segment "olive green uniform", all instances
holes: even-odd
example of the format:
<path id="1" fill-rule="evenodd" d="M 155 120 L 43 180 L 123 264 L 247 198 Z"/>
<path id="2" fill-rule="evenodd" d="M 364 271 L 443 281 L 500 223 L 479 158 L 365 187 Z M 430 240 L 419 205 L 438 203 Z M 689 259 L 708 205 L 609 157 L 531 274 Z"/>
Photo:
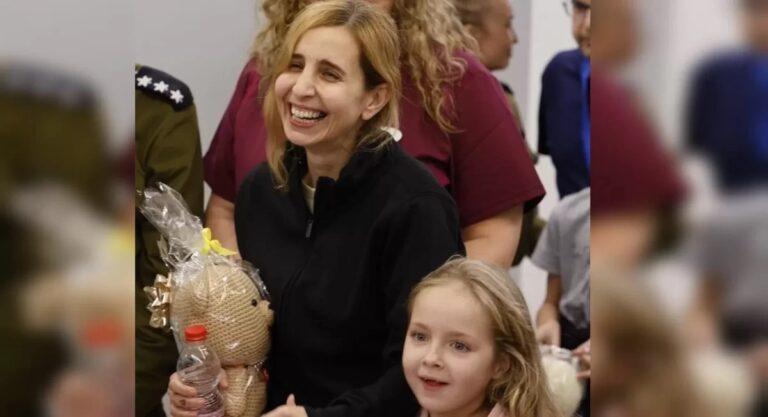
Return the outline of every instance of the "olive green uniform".
<path id="1" fill-rule="evenodd" d="M 135 184 L 137 206 L 145 188 L 161 181 L 182 194 L 192 214 L 203 217 L 203 183 L 201 146 L 196 111 L 190 90 L 184 83 L 164 72 L 145 66 L 137 67 L 136 75 L 135 112 Z M 178 352 L 171 332 L 153 328 L 149 325 L 150 313 L 147 309 L 148 299 L 144 294 L 143 287 L 152 285 L 156 274 L 164 274 L 168 271 L 160 256 L 158 242 L 162 236 L 137 210 L 136 220 L 136 416 L 164 416 L 161 404 L 161 399 L 166 390 L 170 375 L 174 372 Z"/>

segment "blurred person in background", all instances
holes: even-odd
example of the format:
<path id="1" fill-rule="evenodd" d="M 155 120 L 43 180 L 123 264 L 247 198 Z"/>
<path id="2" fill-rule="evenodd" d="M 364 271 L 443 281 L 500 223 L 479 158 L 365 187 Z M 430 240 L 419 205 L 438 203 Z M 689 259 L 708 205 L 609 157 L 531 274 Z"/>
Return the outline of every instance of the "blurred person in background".
<path id="1" fill-rule="evenodd" d="M 655 131 L 627 93 L 606 75 L 596 70 L 592 84 L 592 105 L 599 117 L 592 118 L 593 132 L 592 156 L 595 162 L 592 174 L 590 246 L 592 271 L 616 270 L 621 271 L 635 271 L 641 268 L 648 259 L 661 248 L 669 246 L 676 228 L 676 213 L 687 192 L 686 187 L 673 158 L 663 147 Z"/>
<path id="2" fill-rule="evenodd" d="M 158 245 L 162 234 L 136 209 L 139 205 L 145 188 L 155 186 L 157 182 L 162 182 L 178 192 L 183 197 L 192 215 L 203 218 L 203 180 L 201 147 L 196 108 L 191 91 L 185 83 L 169 74 L 151 67 L 136 65 L 135 82 L 135 190 L 136 244 L 135 248 L 136 270 L 135 302 L 136 322 L 136 416 L 165 416 L 161 401 L 167 387 L 167 381 L 175 370 L 178 353 L 173 336 L 170 332 L 150 326 L 150 312 L 147 308 L 149 301 L 142 288 L 153 285 L 157 273 L 167 276 L 168 270 L 161 257 Z"/>
<path id="3" fill-rule="evenodd" d="M 18 215 L 11 212 L 10 206 L 19 192 L 39 183 L 56 183 L 102 215 L 110 212 L 107 138 L 95 92 L 90 84 L 80 77 L 55 68 L 37 64 L 6 61 L 0 64 L 0 262 L 4 275 L 0 288 L 0 329 L 3 335 L 3 342 L 0 347 L 0 373 L 6 381 L 15 381 L 5 385 L 0 395 L 0 407 L 6 415 L 35 415 L 41 412 L 39 403 L 53 378 L 66 363 L 66 351 L 60 335 L 47 329 L 31 329 L 22 316 L 23 302 L 19 297 L 33 275 L 58 272 L 63 266 L 57 261 L 76 262 L 83 253 L 72 253 L 73 257 L 65 260 L 48 260 L 42 248 L 47 242 L 26 222 L 19 220 Z"/>
<path id="4" fill-rule="evenodd" d="M 542 86 L 539 111 L 539 127 L 538 150 L 540 154 L 550 155 L 555 168 L 558 191 L 561 198 L 590 186 L 591 135 L 590 130 L 590 102 L 589 98 L 591 69 L 590 57 L 592 53 L 591 31 L 591 0 L 567 0 L 563 2 L 566 13 L 571 17 L 572 33 L 578 45 L 577 49 L 561 52 L 554 57 L 547 66 L 542 76 Z"/>
<path id="5" fill-rule="evenodd" d="M 710 216 L 705 218 L 691 237 L 693 258 L 699 279 L 689 318 L 689 336 L 693 345 L 700 348 L 727 349 L 737 352 L 746 360 L 757 383 L 759 401 L 755 404 L 753 416 L 768 415 L 768 302 L 768 261 L 768 144 L 768 0 L 739 0 L 739 20 L 746 45 L 738 49 L 718 52 L 704 60 L 695 70 L 690 89 L 687 119 L 687 142 L 690 148 L 704 156 L 713 168 L 721 196 Z"/>
<path id="6" fill-rule="evenodd" d="M 706 157 L 714 169 L 718 184 L 726 194 L 768 184 L 768 0 L 739 0 L 740 15 L 746 46 L 737 50 L 721 51 L 709 57 L 697 67 L 692 81 L 688 106 L 687 141 L 690 148 Z"/>
<path id="7" fill-rule="evenodd" d="M 593 372 L 593 409 L 599 415 L 604 407 L 615 414 L 630 415 L 692 415 L 705 415 L 701 407 L 714 415 L 744 415 L 740 413 L 713 414 L 725 409 L 736 410 L 749 389 L 742 378 L 732 378 L 734 367 L 716 365 L 723 358 L 702 361 L 697 365 L 686 365 L 688 375 L 682 375 L 680 363 L 697 359 L 691 352 L 683 349 L 660 303 L 660 294 L 637 288 L 612 288 L 618 281 L 610 279 L 616 275 L 642 275 L 642 269 L 648 265 L 649 256 L 668 246 L 675 230 L 679 205 L 685 198 L 686 191 L 673 158 L 667 153 L 648 119 L 640 110 L 631 93 L 617 82 L 615 76 L 636 56 L 639 46 L 638 16 L 635 2 L 628 0 L 610 0 L 602 4 L 593 31 L 593 60 L 592 105 L 599 117 L 593 118 L 593 187 L 591 232 L 593 352 L 596 357 Z M 708 263 L 718 263 L 724 258 L 738 266 L 760 246 L 745 246 L 721 237 L 704 256 Z M 653 401 L 647 409 L 639 408 L 639 413 L 626 411 L 627 395 L 633 391 Z M 745 234 L 755 231 L 755 226 L 736 228 L 716 220 L 711 226 Z M 627 300 L 619 303 L 602 304 L 607 289 Z M 700 325 L 689 319 L 678 333 L 687 334 Z M 664 282 L 672 292 L 679 282 L 674 276 Z M 679 389 L 689 384 L 696 392 L 684 393 Z M 762 323 L 758 315 L 742 323 Z M 642 281 L 636 278 L 630 285 L 642 285 Z M 644 299 L 638 304 L 633 304 L 635 297 Z M 608 324 L 616 330 L 607 334 Z M 655 340 L 659 342 L 656 346 L 647 344 Z M 643 405 L 641 396 L 635 406 Z M 678 384 L 665 385 L 676 379 Z M 609 338 L 617 337 L 614 345 Z"/>
<path id="8" fill-rule="evenodd" d="M 517 125 L 497 81 L 471 53 L 476 47 L 476 42 L 465 32 L 450 0 L 380 0 L 371 2 L 390 13 L 397 23 L 403 50 L 401 65 L 404 86 L 401 101 L 401 123 L 402 139 L 398 143 L 406 152 L 420 161 L 451 194 L 457 203 L 468 256 L 508 266 L 512 263 L 518 244 L 523 214 L 536 206 L 545 193 L 527 153 Z M 205 178 L 212 190 L 206 213 L 206 223 L 224 246 L 235 249 L 234 204 L 236 193 L 245 176 L 264 159 L 266 131 L 262 115 L 260 82 L 293 19 L 311 0 L 266 0 L 262 7 L 268 22 L 257 37 L 250 62 L 244 68 L 230 102 L 204 159 Z"/>
<path id="9" fill-rule="evenodd" d="M 490 71 L 504 70 L 509 64 L 514 46 L 519 40 L 513 25 L 514 15 L 509 0 L 454 0 L 454 4 L 459 14 L 460 19 L 465 29 L 478 43 L 478 59 Z M 524 214 L 519 244 L 511 266 L 518 266 L 524 257 L 532 254 L 545 223 L 538 215 L 538 210 L 534 209 Z M 525 130 L 516 98 L 512 89 L 507 83 L 500 81 L 511 110 L 533 163 L 536 164 L 538 157 L 525 140 Z"/>
<path id="10" fill-rule="evenodd" d="M 754 406 L 753 416 L 768 416 L 768 301 L 768 189 L 760 192 L 748 193 L 719 201 L 711 215 L 691 235 L 691 250 L 696 270 L 700 277 L 686 325 L 686 333 L 692 348 L 697 351 L 719 351 L 726 350 L 740 355 L 747 363 L 758 392 L 758 401 Z"/>
<path id="11" fill-rule="evenodd" d="M 543 344 L 556 346 L 571 350 L 583 361 L 588 363 L 590 359 L 590 232 L 590 187 L 565 197 L 557 204 L 550 216 L 541 238 L 531 259 L 533 263 L 548 273 L 545 298 L 536 316 L 536 340 Z M 587 417 L 590 413 L 590 390 L 588 380 L 585 393 L 578 410 L 580 415 Z M 588 378 L 588 374 L 582 374 L 582 378 Z"/>
<path id="12" fill-rule="evenodd" d="M 596 15 L 595 25 L 591 27 L 591 40 L 590 47 L 591 53 L 590 57 L 595 66 L 605 70 L 614 71 L 626 66 L 638 55 L 641 39 L 636 0 L 605 0 L 595 11 Z"/>
<path id="13" fill-rule="evenodd" d="M 596 417 L 701 417 L 709 415 L 698 407 L 699 402 L 686 366 L 682 347 L 677 334 L 652 293 L 636 277 L 617 274 L 602 275 L 593 273 L 592 288 L 592 312 L 593 322 L 591 343 L 594 360 L 592 371 L 592 415 Z"/>
<path id="14" fill-rule="evenodd" d="M 684 201 L 687 191 L 675 159 L 664 146 L 658 133 L 647 116 L 641 109 L 632 93 L 616 79 L 616 73 L 629 64 L 637 54 L 640 38 L 635 0 L 606 0 L 598 10 L 599 15 L 592 30 L 591 57 L 594 67 L 591 83 L 591 101 L 595 116 L 592 120 L 592 158 L 594 162 L 592 171 L 591 226 L 591 267 L 593 272 L 606 270 L 635 271 L 643 267 L 650 256 L 672 245 L 677 234 L 679 205 Z"/>

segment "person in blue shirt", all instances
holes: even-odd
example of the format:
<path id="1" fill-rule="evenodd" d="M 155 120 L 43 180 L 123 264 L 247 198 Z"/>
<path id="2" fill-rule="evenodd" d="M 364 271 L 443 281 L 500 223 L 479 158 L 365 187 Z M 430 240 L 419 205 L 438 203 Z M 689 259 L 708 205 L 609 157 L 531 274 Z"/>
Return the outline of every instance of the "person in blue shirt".
<path id="1" fill-rule="evenodd" d="M 741 0 L 741 9 L 747 43 L 747 48 L 718 53 L 704 61 L 695 72 L 690 90 L 687 125 L 687 138 L 689 146 L 706 157 L 712 164 L 718 184 L 726 193 L 738 191 L 768 183 L 768 22 L 768 0 Z"/>
<path id="2" fill-rule="evenodd" d="M 558 53 L 547 66 L 542 77 L 542 87 L 539 112 L 539 133 L 538 150 L 540 154 L 550 155 L 556 170 L 556 179 L 558 191 L 561 198 L 590 186 L 590 132 L 589 109 L 590 53 L 591 0 L 568 0 L 563 3 L 567 13 L 572 17 L 572 32 L 579 48 Z"/>
<path id="3" fill-rule="evenodd" d="M 768 327 L 764 318 L 768 316 L 765 300 L 756 295 L 765 293 L 765 253 L 754 236 L 765 236 L 763 229 L 767 200 L 765 190 L 768 183 L 768 0 L 740 0 L 740 11 L 747 47 L 722 53 L 706 59 L 697 69 L 692 81 L 688 111 L 688 145 L 708 159 L 714 169 L 715 178 L 725 197 L 691 240 L 692 254 L 700 277 L 689 317 L 690 340 L 699 345 L 723 345 L 743 356 L 755 381 L 756 393 L 751 416 L 767 416 L 768 410 Z"/>

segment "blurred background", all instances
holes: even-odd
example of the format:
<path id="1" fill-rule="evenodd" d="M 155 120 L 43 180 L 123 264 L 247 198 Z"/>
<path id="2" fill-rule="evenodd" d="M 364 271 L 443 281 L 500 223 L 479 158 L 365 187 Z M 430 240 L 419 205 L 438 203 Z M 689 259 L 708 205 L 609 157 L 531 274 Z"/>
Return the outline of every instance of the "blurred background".
<path id="1" fill-rule="evenodd" d="M 3 341 L 0 348 L 0 373 L 3 377 L 0 405 L 4 415 L 99 416 L 133 415 L 133 304 L 125 297 L 133 290 L 133 153 L 131 149 L 134 117 L 133 88 L 129 82 L 133 69 L 133 7 L 127 2 L 94 0 L 25 2 L 12 0 L 0 4 L 0 201 L 0 268 L 3 272 L 0 287 L 0 329 Z"/>

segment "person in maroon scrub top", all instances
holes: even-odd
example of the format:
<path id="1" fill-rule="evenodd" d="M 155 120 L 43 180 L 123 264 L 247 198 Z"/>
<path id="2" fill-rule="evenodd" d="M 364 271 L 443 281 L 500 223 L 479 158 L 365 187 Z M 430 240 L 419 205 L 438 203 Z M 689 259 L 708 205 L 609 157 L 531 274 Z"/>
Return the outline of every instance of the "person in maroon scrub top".
<path id="1" fill-rule="evenodd" d="M 520 133 L 497 80 L 471 53 L 477 45 L 464 31 L 450 0 L 370 0 L 390 13 L 397 22 L 403 51 L 402 62 L 403 93 L 400 102 L 402 139 L 399 143 L 407 152 L 426 165 L 441 185 L 448 189 L 458 205 L 462 230 L 468 256 L 509 266 L 516 251 L 523 213 L 535 207 L 545 194 L 522 140 L 509 140 Z M 234 203 L 238 188 L 248 173 L 265 159 L 266 130 L 262 113 L 261 69 L 268 68 L 291 22 L 301 8 L 312 1 L 305 0 L 264 0 L 262 7 L 268 22 L 256 39 L 252 58 L 242 71 L 234 93 L 204 159 L 205 179 L 212 189 L 205 221 L 225 247 L 237 248 L 234 224 Z"/>

